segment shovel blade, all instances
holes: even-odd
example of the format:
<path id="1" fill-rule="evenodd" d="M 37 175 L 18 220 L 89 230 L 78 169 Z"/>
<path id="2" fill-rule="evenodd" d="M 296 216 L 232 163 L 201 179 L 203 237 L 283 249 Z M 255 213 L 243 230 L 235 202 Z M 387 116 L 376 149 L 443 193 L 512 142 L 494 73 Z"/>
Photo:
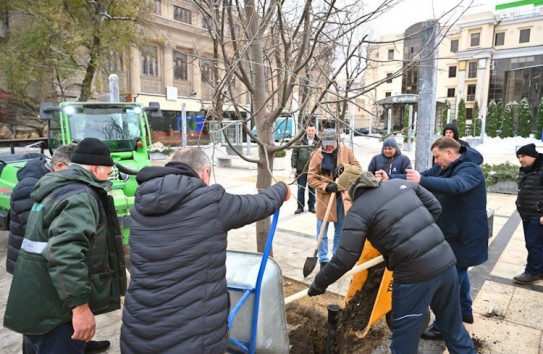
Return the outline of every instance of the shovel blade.
<path id="1" fill-rule="evenodd" d="M 310 275 L 315 268 L 317 263 L 318 259 L 317 257 L 307 257 L 303 268 L 303 274 L 304 278 Z"/>

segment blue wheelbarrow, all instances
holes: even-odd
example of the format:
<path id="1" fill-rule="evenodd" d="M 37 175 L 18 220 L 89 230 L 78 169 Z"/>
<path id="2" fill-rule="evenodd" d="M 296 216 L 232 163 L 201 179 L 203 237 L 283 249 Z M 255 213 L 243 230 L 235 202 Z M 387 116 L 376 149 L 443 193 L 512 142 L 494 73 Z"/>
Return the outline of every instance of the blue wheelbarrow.
<path id="1" fill-rule="evenodd" d="M 263 254 L 233 251 L 227 251 L 226 276 L 231 305 L 228 320 L 228 353 L 289 353 L 289 346 L 281 270 L 277 263 L 272 259 L 268 259 L 278 221 L 279 211 L 275 211 Z"/>

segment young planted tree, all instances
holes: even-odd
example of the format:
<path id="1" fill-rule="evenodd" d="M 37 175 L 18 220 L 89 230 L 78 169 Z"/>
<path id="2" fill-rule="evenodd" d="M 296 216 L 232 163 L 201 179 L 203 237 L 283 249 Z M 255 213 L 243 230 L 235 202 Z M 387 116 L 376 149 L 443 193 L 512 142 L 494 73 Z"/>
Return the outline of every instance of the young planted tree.
<path id="1" fill-rule="evenodd" d="M 0 66 L 10 73 L 8 80 L 14 92 L 21 93 L 30 88 L 42 88 L 46 96 L 57 96 L 61 99 L 65 99 L 67 87 L 78 88 L 79 101 L 89 100 L 93 93 L 93 81 L 97 73 L 105 67 L 105 56 L 123 56 L 123 50 L 134 44 L 140 43 L 144 35 L 143 26 L 147 17 L 151 16 L 150 2 L 146 0 L 115 0 L 93 1 L 66 0 L 62 1 L 50 0 L 33 1 L 19 0 L 10 0 L 8 11 L 17 20 L 11 21 L 7 41 L 0 45 Z"/>
<path id="2" fill-rule="evenodd" d="M 493 99 L 489 104 L 487 110 L 485 130 L 487 136 L 491 137 L 495 137 L 497 136 L 497 132 L 500 127 L 498 124 L 497 108 L 497 104 Z"/>
<path id="3" fill-rule="evenodd" d="M 263 2 L 252 0 L 203 0 L 194 2 L 204 17 L 215 47 L 216 78 L 212 83 L 214 95 L 211 106 L 221 108 L 224 101 L 232 105 L 240 118 L 243 112 L 249 115 L 243 122 L 243 129 L 258 146 L 258 158 L 247 156 L 235 148 L 225 135 L 226 141 L 242 159 L 257 164 L 257 179 L 256 186 L 259 190 L 270 186 L 273 178 L 274 152 L 289 148 L 303 137 L 308 118 L 325 117 L 337 128 L 346 126 L 349 103 L 374 89 L 389 78 L 383 78 L 363 86 L 362 78 L 367 66 L 375 64 L 367 57 L 367 51 L 371 49 L 364 28 L 372 18 L 380 16 L 398 2 L 397 0 L 382 0 L 376 9 L 368 11 L 365 1 L 357 0 L 345 2 L 335 1 L 286 1 L 274 0 Z M 274 123 L 285 110 L 299 116 L 299 133 L 288 142 L 275 143 L 272 135 Z M 233 78 L 246 91 L 241 94 L 250 98 L 251 106 L 250 113 L 237 103 L 231 85 Z M 257 250 L 263 251 L 270 220 L 257 221 Z M 245 123 L 253 120 L 257 135 L 252 134 Z M 400 76 L 402 70 L 392 74 L 392 79 Z M 221 114 L 215 114 L 214 119 L 221 120 Z"/>
<path id="4" fill-rule="evenodd" d="M 543 122 L 543 98 L 542 98 L 538 107 L 537 122 L 537 126 L 536 137 L 537 139 L 541 139 L 542 138 Z"/>
<path id="5" fill-rule="evenodd" d="M 460 138 L 461 137 L 465 136 L 466 132 L 466 109 L 465 102 L 463 98 L 461 98 L 459 102 L 457 116 L 457 125 L 459 133 Z"/>
<path id="6" fill-rule="evenodd" d="M 502 130 L 502 134 L 501 137 L 503 138 L 512 137 L 514 136 L 513 131 L 513 119 L 514 121 L 513 112 L 513 107 L 512 103 L 509 103 L 505 105 L 503 116 Z"/>
<path id="7" fill-rule="evenodd" d="M 522 137 L 527 137 L 531 134 L 532 128 L 532 119 L 533 119 L 532 115 L 527 98 L 523 98 L 520 102 L 518 117 L 518 135 Z"/>

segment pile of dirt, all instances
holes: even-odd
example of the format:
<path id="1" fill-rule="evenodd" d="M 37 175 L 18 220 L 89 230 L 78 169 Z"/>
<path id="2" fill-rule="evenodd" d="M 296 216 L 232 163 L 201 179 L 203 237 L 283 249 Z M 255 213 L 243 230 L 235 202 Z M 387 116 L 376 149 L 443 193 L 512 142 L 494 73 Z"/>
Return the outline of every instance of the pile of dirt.
<path id="1" fill-rule="evenodd" d="M 363 330 L 368 322 L 377 293 L 384 269 L 384 267 L 375 267 L 369 270 L 368 278 L 362 291 L 357 292 L 347 306 L 341 311 L 335 333 L 334 353 L 342 354 L 347 353 L 370 353 L 382 343 L 383 339 L 387 333 L 386 324 L 383 320 L 378 321 L 371 329 L 368 335 L 364 338 L 358 338 L 355 332 Z M 334 293 L 327 292 L 320 296 L 303 298 L 287 306 L 286 310 L 291 354 L 326 354 L 328 328 L 327 307 L 331 304 L 343 306 L 344 298 Z M 305 284 L 291 279 L 285 278 L 284 285 L 286 297 L 308 286 Z"/>

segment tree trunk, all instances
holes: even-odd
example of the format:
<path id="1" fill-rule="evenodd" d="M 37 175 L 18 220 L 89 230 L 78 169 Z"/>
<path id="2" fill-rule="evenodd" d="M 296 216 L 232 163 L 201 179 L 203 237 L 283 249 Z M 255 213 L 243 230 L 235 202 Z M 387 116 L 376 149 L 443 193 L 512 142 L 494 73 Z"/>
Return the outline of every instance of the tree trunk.
<path id="1" fill-rule="evenodd" d="M 86 68 L 84 79 L 82 83 L 80 94 L 78 101 L 82 102 L 84 101 L 88 101 L 92 94 L 92 84 L 95 74 L 97 66 L 100 53 L 99 53 L 101 42 L 99 33 L 95 33 L 93 37 L 93 42 L 90 49 L 89 56 L 89 62 Z"/>
<path id="2" fill-rule="evenodd" d="M 258 136 L 267 147 L 275 144 L 272 135 L 272 124 L 267 121 L 266 98 L 267 89 L 265 75 L 262 38 L 258 35 L 260 27 L 258 21 L 259 17 L 256 11 L 254 0 L 245 0 L 245 10 L 250 21 L 248 26 L 249 38 L 255 38 L 250 46 L 249 54 L 252 65 L 252 72 L 254 85 L 252 95 L 252 102 L 255 114 L 255 123 Z M 273 170 L 273 153 L 269 153 L 265 147 L 259 147 L 259 161 L 257 171 L 257 189 L 260 190 L 270 187 L 272 179 L 271 172 Z M 257 243 L 257 252 L 263 252 L 266 243 L 268 230 L 270 225 L 270 219 L 267 218 L 256 223 Z M 273 256 L 272 249 L 269 254 Z"/>

